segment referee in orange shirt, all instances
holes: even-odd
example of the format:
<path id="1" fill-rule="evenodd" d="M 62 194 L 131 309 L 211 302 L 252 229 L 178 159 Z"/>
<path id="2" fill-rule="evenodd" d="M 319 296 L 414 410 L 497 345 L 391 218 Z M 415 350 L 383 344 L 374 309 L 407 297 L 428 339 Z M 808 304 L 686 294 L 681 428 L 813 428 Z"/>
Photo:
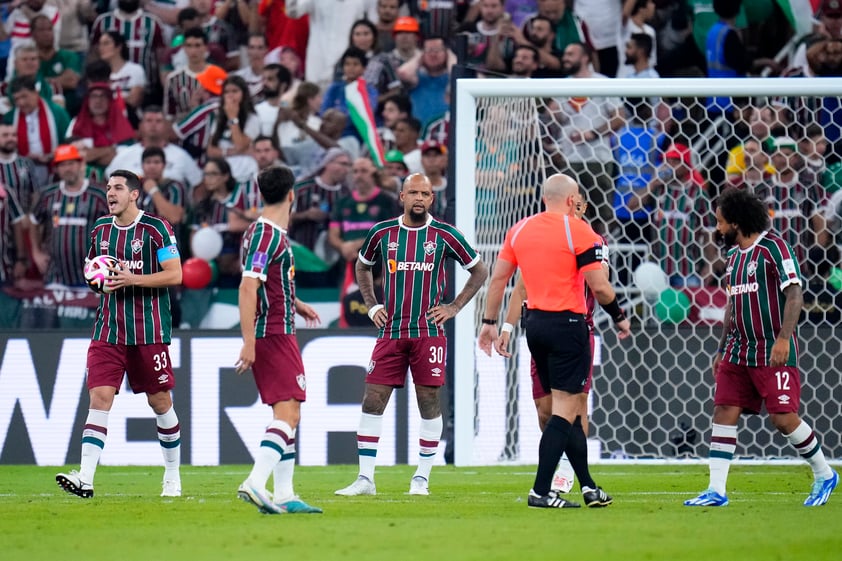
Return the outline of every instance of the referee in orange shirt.
<path id="1" fill-rule="evenodd" d="M 522 219 L 508 231 L 491 277 L 479 341 L 480 348 L 489 349 L 498 336 L 496 325 L 507 283 L 516 269 L 520 267 L 527 294 L 529 311 L 526 321 L 526 337 L 542 386 L 552 395 L 552 415 L 542 435 L 539 447 L 539 461 L 534 485 L 528 496 L 528 506 L 540 508 L 572 508 L 581 505 L 561 498 L 550 490 L 553 473 L 563 452 L 567 455 L 580 483 L 585 504 L 589 507 L 605 507 L 614 500 L 594 483 L 588 469 L 587 442 L 578 413 L 578 396 L 587 378 L 591 357 L 585 313 L 584 281 L 588 284 L 596 299 L 615 322 L 621 339 L 630 335 L 630 323 L 617 302 L 616 295 L 601 264 L 602 240 L 586 222 L 573 216 L 579 186 L 570 176 L 555 173 L 543 184 L 543 200 L 547 211 Z"/>

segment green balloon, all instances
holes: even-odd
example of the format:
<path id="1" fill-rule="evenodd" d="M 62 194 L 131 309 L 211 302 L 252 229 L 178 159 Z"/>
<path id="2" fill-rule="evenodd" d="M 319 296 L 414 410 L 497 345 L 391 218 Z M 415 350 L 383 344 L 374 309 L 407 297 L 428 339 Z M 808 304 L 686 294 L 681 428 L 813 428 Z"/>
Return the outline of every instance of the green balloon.
<path id="1" fill-rule="evenodd" d="M 218 279 L 219 275 L 219 269 L 218 264 L 215 259 L 210 261 L 209 260 L 209 264 L 211 269 L 211 280 L 209 285 L 214 285 Z"/>
<path id="2" fill-rule="evenodd" d="M 678 324 L 687 319 L 690 311 L 691 304 L 687 295 L 680 291 L 672 288 L 668 288 L 661 293 L 658 301 L 655 306 L 655 312 L 657 316 L 661 321 L 669 323 Z"/>

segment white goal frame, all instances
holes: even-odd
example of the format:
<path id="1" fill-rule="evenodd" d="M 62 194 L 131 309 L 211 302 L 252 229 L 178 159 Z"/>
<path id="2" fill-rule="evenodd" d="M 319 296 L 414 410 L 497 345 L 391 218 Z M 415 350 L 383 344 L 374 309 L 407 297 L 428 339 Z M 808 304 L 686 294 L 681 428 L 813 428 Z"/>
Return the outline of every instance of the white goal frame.
<path id="1" fill-rule="evenodd" d="M 725 96 L 755 97 L 782 96 L 792 97 L 811 96 L 842 97 L 842 78 L 757 78 L 735 79 L 674 79 L 458 79 L 456 87 L 455 123 L 452 128 L 455 139 L 455 181 L 456 187 L 455 224 L 469 240 L 476 240 L 475 214 L 477 99 L 487 97 L 610 97 L 682 97 Z M 478 330 L 475 324 L 476 301 L 472 299 L 455 318 L 455 342 L 452 360 L 454 371 L 454 463 L 460 466 L 474 465 L 475 397 L 475 349 Z M 457 290 L 466 283 L 468 272 L 456 267 L 455 286 Z M 482 384 L 482 377 L 478 375 L 476 383 Z M 491 271 L 495 263 L 487 263 Z"/>

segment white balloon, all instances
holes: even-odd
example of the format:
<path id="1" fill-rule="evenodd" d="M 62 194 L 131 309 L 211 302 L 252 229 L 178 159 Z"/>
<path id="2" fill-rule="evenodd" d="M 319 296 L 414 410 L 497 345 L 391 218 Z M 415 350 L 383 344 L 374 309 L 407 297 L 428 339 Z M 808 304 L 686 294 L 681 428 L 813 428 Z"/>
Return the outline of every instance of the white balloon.
<path id="1" fill-rule="evenodd" d="M 218 257 L 222 250 L 223 244 L 223 240 L 221 234 L 211 227 L 205 227 L 198 230 L 193 236 L 191 242 L 191 247 L 193 255 L 206 261 L 210 261 Z"/>
<path id="2" fill-rule="evenodd" d="M 646 299 L 654 301 L 658 298 L 661 292 L 670 287 L 666 273 L 657 264 L 650 262 L 644 262 L 637 267 L 633 275 L 634 283 Z"/>

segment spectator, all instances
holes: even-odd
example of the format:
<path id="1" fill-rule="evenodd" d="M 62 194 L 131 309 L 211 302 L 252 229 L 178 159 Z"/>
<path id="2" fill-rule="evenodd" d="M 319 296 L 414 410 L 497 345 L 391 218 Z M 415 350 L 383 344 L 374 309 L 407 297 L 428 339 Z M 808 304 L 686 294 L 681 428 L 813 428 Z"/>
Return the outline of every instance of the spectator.
<path id="1" fill-rule="evenodd" d="M 581 21 L 573 12 L 567 8 L 565 0 L 538 0 L 538 15 L 545 17 L 551 22 L 554 33 L 554 42 L 553 47 L 555 51 L 563 53 L 571 43 L 584 43 L 587 39 L 585 27 Z"/>
<path id="2" fill-rule="evenodd" d="M 408 16 L 402 16 L 395 21 L 393 28 L 394 48 L 379 55 L 379 58 L 391 66 L 396 75 L 400 67 L 421 52 L 418 47 L 420 28 L 418 22 L 415 18 Z"/>
<path id="3" fill-rule="evenodd" d="M 421 161 L 424 175 L 429 179 L 433 190 L 434 199 L 430 212 L 437 220 L 450 222 L 446 215 L 448 205 L 447 194 L 447 179 L 446 175 L 447 161 L 447 149 L 443 144 L 435 140 L 427 140 L 421 146 Z"/>
<path id="4" fill-rule="evenodd" d="M 842 39 L 842 2 L 838 0 L 821 0 L 815 13 L 818 24 L 813 33 L 801 38 L 798 45 L 790 58 L 789 67 L 785 75 L 790 76 L 815 77 L 809 63 L 807 55 L 808 48 L 821 40 L 832 39 L 838 40 Z M 817 2 L 813 2 L 814 7 Z"/>
<path id="5" fill-rule="evenodd" d="M 624 57 L 625 55 L 625 64 L 630 67 L 625 78 L 656 79 L 660 77 L 651 63 L 650 58 L 653 46 L 651 37 L 647 34 L 639 33 L 634 33 L 625 45 Z M 657 112 L 660 101 L 657 97 L 649 97 L 646 101 L 648 102 L 654 116 Z"/>
<path id="6" fill-rule="evenodd" d="M 286 68 L 292 78 L 290 85 L 286 92 L 282 95 L 281 99 L 282 103 L 290 106 L 299 86 L 302 82 L 303 72 L 302 60 L 296 51 L 288 47 L 277 48 L 278 53 L 277 60 L 273 59 L 271 63 L 276 63 Z"/>
<path id="7" fill-rule="evenodd" d="M 804 160 L 805 168 L 805 172 L 809 173 L 812 177 L 811 181 L 819 181 L 825 170 L 825 156 L 828 146 L 828 142 L 822 127 L 814 123 L 803 126 L 803 133 L 799 139 L 798 144 L 798 150 Z"/>
<path id="8" fill-rule="evenodd" d="M 173 71 L 167 78 L 164 91 L 164 110 L 169 119 L 176 122 L 180 120 L 202 103 L 203 92 L 198 77 L 211 67 L 217 68 L 216 76 L 228 75 L 222 69 L 209 64 L 206 60 L 207 54 L 207 37 L 201 28 L 196 27 L 186 30 L 184 36 L 183 49 L 187 56 L 188 63 L 186 67 Z"/>
<path id="9" fill-rule="evenodd" d="M 18 45 L 13 52 L 14 56 L 12 62 L 14 78 L 30 77 L 36 82 L 36 90 L 43 99 L 50 101 L 63 108 L 65 101 L 61 90 L 56 91 L 48 80 L 44 78 L 40 72 L 40 63 L 38 50 L 33 42 L 28 41 Z M 2 83 L 3 95 L 0 99 L 0 113 L 8 113 L 9 107 L 11 81 Z"/>
<path id="10" fill-rule="evenodd" d="M 377 112 L 381 115 L 382 126 L 377 128 L 384 151 L 392 150 L 395 146 L 394 128 L 400 120 L 408 118 L 412 116 L 412 103 L 408 96 L 400 95 L 378 102 L 381 109 Z"/>
<path id="11" fill-rule="evenodd" d="M 253 32 L 248 35 L 247 44 L 247 51 L 248 65 L 234 72 L 233 74 L 242 77 L 248 85 L 250 95 L 255 103 L 263 100 L 263 90 L 264 80 L 263 71 L 265 67 L 264 59 L 268 51 L 266 39 L 264 35 L 260 33 Z M 242 3 L 237 2 L 238 6 Z"/>
<path id="12" fill-rule="evenodd" d="M 283 47 L 293 50 L 299 59 L 306 52 L 310 28 L 308 15 L 298 16 L 291 16 L 287 14 L 287 0 L 273 0 L 269 2 L 260 2 L 257 6 L 257 13 L 253 15 L 250 25 L 250 31 L 259 32 L 266 36 L 270 51 Z M 301 77 L 292 73 L 295 78 Z"/>
<path id="13" fill-rule="evenodd" d="M 214 65 L 209 65 L 206 69 L 195 77 L 201 86 L 192 96 L 198 104 L 191 112 L 173 126 L 173 132 L 181 141 L 182 146 L 195 158 L 199 160 L 200 164 L 204 163 L 208 146 L 215 127 L 215 121 L 221 104 L 222 84 L 227 79 L 227 75 L 223 69 Z"/>
<path id="14" fill-rule="evenodd" d="M 167 168 L 166 163 L 166 155 L 163 149 L 157 146 L 152 146 L 143 150 L 142 157 L 142 197 L 138 199 L 138 206 L 140 210 L 166 219 L 173 227 L 179 239 L 179 246 L 184 240 L 178 235 L 182 230 L 180 226 L 184 220 L 186 200 L 185 186 L 179 182 L 168 178 L 164 175 Z"/>
<path id="15" fill-rule="evenodd" d="M 250 28 L 255 6 L 247 0 L 242 2 L 238 0 L 213 1 L 212 6 L 213 16 L 227 25 L 228 29 L 232 36 L 232 40 L 238 51 L 238 64 L 242 63 L 245 57 L 251 65 L 249 46 L 250 37 L 255 34 L 263 39 L 263 56 L 268 52 L 268 43 L 264 34 Z M 247 79 L 250 86 L 254 83 L 261 85 L 259 72 L 257 72 L 257 82 L 251 82 Z M 261 56 L 261 66 L 263 61 Z M 259 91 L 254 95 L 259 95 Z"/>
<path id="16" fill-rule="evenodd" d="M 18 129 L 10 124 L 6 123 L 0 123 L 0 184 L 8 191 L 12 192 L 16 200 L 21 206 L 21 211 L 27 213 L 31 209 L 35 192 L 43 184 L 35 184 L 34 161 L 19 154 L 18 135 Z"/>
<path id="17" fill-rule="evenodd" d="M 556 51 L 554 43 L 555 35 L 552 23 L 548 18 L 536 14 L 526 22 L 522 35 L 526 42 L 537 49 L 539 57 L 539 73 L 534 77 L 561 77 L 561 66 L 562 51 Z"/>
<path id="18" fill-rule="evenodd" d="M 190 0 L 190 5 L 198 12 L 200 21 L 199 25 L 207 38 L 207 43 L 222 46 L 226 53 L 226 61 L 222 65 L 225 70 L 231 72 L 239 68 L 240 60 L 240 56 L 239 49 L 234 32 L 228 24 L 217 17 L 213 13 L 214 4 L 212 0 Z"/>
<path id="19" fill-rule="evenodd" d="M 345 94 L 347 85 L 362 80 L 368 96 L 369 107 L 372 113 L 376 110 L 377 105 L 378 93 L 374 86 L 364 81 L 363 76 L 367 62 L 367 57 L 363 51 L 354 47 L 349 47 L 343 54 L 341 60 L 343 71 L 343 80 L 333 82 L 325 92 L 320 112 L 324 113 L 328 109 L 335 109 L 348 116 L 348 108 Z M 349 118 L 342 134 L 343 137 L 352 137 L 360 141 L 361 136 L 352 122 Z"/>
<path id="20" fill-rule="evenodd" d="M 446 0 L 433 2 L 410 2 L 410 8 L 416 9 L 412 15 L 417 17 L 420 23 L 424 37 L 442 37 L 445 42 L 449 43 L 461 21 L 465 21 L 470 13 L 475 15 L 470 19 L 475 19 L 479 4 L 471 0 Z"/>
<path id="21" fill-rule="evenodd" d="M 78 56 L 74 53 L 56 48 L 55 43 L 54 25 L 46 15 L 40 14 L 32 18 L 31 25 L 32 38 L 37 49 L 39 64 L 38 75 L 50 83 L 54 92 L 63 92 L 65 108 L 70 115 L 76 115 L 80 106 L 80 101 L 76 91 L 81 77 L 81 69 Z"/>
<path id="22" fill-rule="evenodd" d="M 0 27 L 0 39 L 11 38 L 10 50 L 13 57 L 16 56 L 16 48 L 20 45 L 28 42 L 32 39 L 31 24 L 34 17 L 41 14 L 45 15 L 53 24 L 54 40 L 54 48 L 58 49 L 61 30 L 61 15 L 57 6 L 44 0 L 22 0 L 12 11 L 2 27 Z M 13 78 L 13 66 L 7 66 L 6 80 Z"/>
<path id="23" fill-rule="evenodd" d="M 297 177 L 301 178 L 313 173 L 320 164 L 326 152 L 332 148 L 340 148 L 350 156 L 356 157 L 359 153 L 360 143 L 353 137 L 342 137 L 348 119 L 346 115 L 336 109 L 330 109 L 324 112 L 320 126 L 316 129 L 311 128 L 305 121 L 297 120 L 295 124 L 306 136 L 303 140 L 285 148 L 282 146 L 287 164 L 293 168 Z"/>
<path id="24" fill-rule="evenodd" d="M 578 182 L 587 190 L 591 201 L 601 220 L 601 224 L 594 223 L 594 228 L 605 232 L 610 231 L 614 218 L 612 203 L 614 164 L 610 141 L 615 132 L 625 124 L 623 106 L 619 99 L 610 97 L 594 98 L 578 98 L 554 99 L 550 105 L 552 122 L 550 133 L 555 139 L 549 147 L 553 160 L 561 166 L 567 166 L 570 170 L 569 174 L 578 178 Z M 602 74 L 591 71 L 591 49 L 583 43 L 570 43 L 565 50 L 563 60 L 563 71 L 572 79 L 595 78 L 606 78 Z"/>
<path id="25" fill-rule="evenodd" d="M 112 89 L 119 92 L 127 107 L 127 113 L 133 124 L 137 124 L 139 111 L 144 99 L 144 93 L 148 82 L 144 67 L 128 60 L 129 47 L 125 39 L 120 33 L 113 31 L 107 31 L 102 34 L 97 45 L 100 59 L 109 64 L 111 70 L 110 79 Z"/>
<path id="26" fill-rule="evenodd" d="M 620 62 L 619 57 L 622 51 L 617 49 L 624 48 L 626 36 L 621 34 L 621 25 L 624 6 L 616 0 L 592 0 L 585 2 L 575 2 L 573 6 L 575 15 L 586 25 L 588 33 L 588 40 L 595 52 L 598 68 L 601 73 L 609 77 L 616 77 Z"/>
<path id="27" fill-rule="evenodd" d="M 710 213 L 711 203 L 706 194 L 704 180 L 692 164 L 692 156 L 689 148 L 682 144 L 673 144 L 664 154 L 664 163 L 646 188 L 636 191 L 638 196 L 630 199 L 628 205 L 631 212 L 647 205 L 646 197 L 653 197 L 657 202 L 657 218 L 654 225 L 657 229 L 658 235 L 653 252 L 674 287 L 697 287 L 708 283 L 710 272 L 706 265 L 716 260 L 717 251 L 712 242 L 713 226 Z"/>
<path id="28" fill-rule="evenodd" d="M 338 148 L 331 148 L 324 155 L 314 175 L 298 182 L 295 187 L 295 199 L 290 220 L 290 235 L 292 239 L 325 257 L 329 257 L 326 245 L 330 214 L 338 201 L 350 193 L 347 186 L 348 176 L 351 166 L 351 159 L 346 152 Z M 334 253 L 333 262 L 339 256 Z"/>
<path id="29" fill-rule="evenodd" d="M 72 121 L 68 130 L 70 134 L 84 139 L 88 148 L 86 162 L 104 171 L 116 155 L 117 145 L 133 141 L 136 133 L 125 114 L 125 107 L 118 93 L 113 91 L 110 84 L 105 82 L 89 84 L 87 96 L 83 100 L 79 115 Z"/>
<path id="30" fill-rule="evenodd" d="M 45 275 L 46 285 L 60 285 L 70 287 L 85 287 L 86 283 L 83 273 L 83 267 L 89 248 L 89 234 L 98 218 L 108 213 L 108 205 L 105 193 L 102 189 L 89 183 L 83 174 L 84 164 L 78 151 L 74 146 L 62 145 L 56 149 L 54 162 L 60 181 L 43 189 L 37 197 L 30 215 L 31 227 L 32 257 L 40 272 Z"/>
<path id="31" fill-rule="evenodd" d="M 769 158 L 762 145 L 757 139 L 750 138 L 742 144 L 742 159 L 743 165 L 734 173 L 728 175 L 728 184 L 735 187 L 748 189 L 755 193 L 763 190 L 763 185 L 768 183 L 774 176 L 777 170 L 769 163 Z"/>
<path id="32" fill-rule="evenodd" d="M 514 48 L 514 55 L 511 64 L 511 77 L 516 78 L 532 78 L 534 73 L 538 71 L 540 62 L 538 50 L 529 45 L 520 45 Z"/>
<path id="33" fill-rule="evenodd" d="M 161 82 L 165 84 L 169 74 L 176 70 L 182 69 L 188 66 L 188 59 L 184 44 L 185 35 L 186 31 L 195 27 L 201 29 L 201 17 L 195 8 L 188 7 L 178 11 L 178 25 L 180 32 L 178 36 L 173 39 L 171 47 L 164 52 L 162 63 Z M 228 59 L 226 50 L 222 45 L 211 43 L 206 44 L 205 59 L 208 63 L 224 67 Z"/>
<path id="34" fill-rule="evenodd" d="M 367 84 L 374 86 L 378 93 L 378 98 L 387 98 L 401 93 L 402 85 L 397 76 L 395 67 L 382 57 L 382 48 L 379 44 L 376 26 L 368 20 L 360 20 L 354 23 L 349 40 L 351 47 L 355 47 L 366 53 L 367 59 L 363 76 Z M 334 74 L 335 81 L 341 80 L 344 71 L 341 62 L 337 64 Z"/>
<path id="35" fill-rule="evenodd" d="M 162 175 L 170 180 L 180 183 L 190 189 L 194 188 L 202 182 L 202 171 L 192 157 L 184 149 L 168 141 L 168 125 L 161 107 L 152 105 L 147 107 L 144 111 L 138 129 L 138 141 L 132 145 L 118 146 L 116 155 L 106 170 L 105 175 L 109 177 L 114 170 L 121 169 L 130 171 L 144 178 L 142 154 L 148 149 L 154 147 L 161 148 L 164 152 L 163 162 L 165 167 Z"/>
<path id="36" fill-rule="evenodd" d="M 323 90 L 330 85 L 335 62 L 341 58 L 343 52 L 349 45 L 338 38 L 347 37 L 354 22 L 365 17 L 371 21 L 376 21 L 376 9 L 370 0 L 344 0 L 342 9 L 338 9 L 334 0 L 286 0 L 287 16 L 294 18 L 309 15 L 310 31 L 304 68 L 307 81 L 314 82 Z"/>
<path id="37" fill-rule="evenodd" d="M 255 105 L 255 111 L 261 123 L 261 135 L 274 136 L 274 131 L 278 116 L 279 109 L 283 105 L 282 96 L 286 93 L 290 86 L 292 78 L 288 70 L 279 64 L 274 63 L 265 65 L 262 72 L 262 90 L 263 100 Z"/>
<path id="38" fill-rule="evenodd" d="M 502 30 L 505 23 L 511 23 L 511 16 L 504 11 L 503 0 L 479 0 L 479 16 L 476 20 L 467 22 L 460 27 L 459 32 L 468 34 L 468 56 L 467 63 L 479 71 L 486 69 L 492 69 L 497 66 L 496 70 L 501 70 L 499 62 L 509 57 L 515 41 L 508 37 L 502 37 Z"/>
<path id="39" fill-rule="evenodd" d="M 234 75 L 227 77 L 223 84 L 222 100 L 207 150 L 208 157 L 225 157 L 231 167 L 231 173 L 238 182 L 244 182 L 256 175 L 257 165 L 252 154 L 252 140 L 260 135 L 260 122 L 250 98 L 247 84 L 241 77 Z"/>
<path id="40" fill-rule="evenodd" d="M 36 83 L 32 77 L 26 76 L 13 79 L 9 87 L 15 107 L 4 115 L 3 122 L 16 128 L 19 145 L 18 151 L 22 156 L 26 156 L 34 162 L 33 181 L 35 185 L 46 185 L 49 174 L 49 166 L 53 159 L 55 149 L 64 139 L 69 123 L 69 117 L 63 108 L 39 96 Z"/>
<path id="41" fill-rule="evenodd" d="M 378 186 L 385 190 L 399 195 L 403 181 L 409 174 L 408 169 L 403 159 L 403 155 L 399 150 L 391 149 L 384 154 L 384 167 L 376 176 Z"/>
<path id="42" fill-rule="evenodd" d="M 240 200 L 238 185 L 231 172 L 231 168 L 224 158 L 209 158 L 204 167 L 203 191 L 194 204 L 194 215 L 190 225 L 194 231 L 204 227 L 210 227 L 220 232 L 223 239 L 223 248 L 217 260 L 220 276 L 217 286 L 230 288 L 236 286 L 239 278 L 239 253 L 242 234 L 247 228 L 250 222 L 241 216 L 244 203 Z"/>
<path id="43" fill-rule="evenodd" d="M 654 0 L 625 0 L 623 8 L 623 23 L 621 31 L 621 47 L 626 48 L 633 35 L 638 34 L 644 34 L 650 37 L 649 61 L 652 67 L 657 67 L 657 36 L 653 27 L 648 22 L 652 20 L 655 14 L 656 6 Z M 629 77 L 636 72 L 633 63 L 626 62 L 619 68 L 618 77 Z M 642 45 L 644 41 L 641 41 L 638 45 Z"/>
<path id="44" fill-rule="evenodd" d="M 160 79 L 159 56 L 165 49 L 163 26 L 158 18 L 143 11 L 140 7 L 140 0 L 117 0 L 117 10 L 104 13 L 97 17 L 91 29 L 90 38 L 92 48 L 98 46 L 101 36 L 108 31 L 117 31 L 123 35 L 129 48 L 128 60 L 142 66 L 146 74 L 151 99 L 160 98 L 161 84 Z"/>
<path id="45" fill-rule="evenodd" d="M 376 21 L 377 37 L 377 41 L 382 51 L 389 51 L 395 48 L 395 44 L 393 30 L 399 15 L 400 0 L 377 0 L 377 17 Z"/>
<path id="46" fill-rule="evenodd" d="M 378 187 L 375 180 L 376 168 L 369 158 L 357 158 L 352 165 L 351 194 L 338 199 L 331 211 L 328 234 L 328 242 L 340 255 L 345 263 L 345 272 L 340 291 L 340 299 L 350 292 L 356 289 L 354 268 L 357 255 L 368 232 L 378 222 L 392 218 L 398 214 L 397 200 L 393 194 L 385 192 Z M 344 315 L 344 308 L 340 307 L 339 327 L 349 327 Z"/>
<path id="47" fill-rule="evenodd" d="M 96 18 L 97 14 L 91 0 L 52 0 L 58 8 L 61 24 L 57 49 L 71 52 L 77 57 L 76 64 L 80 72 L 84 66 L 87 54 L 90 48 L 90 44 L 88 36 L 89 27 Z"/>
<path id="48" fill-rule="evenodd" d="M 423 50 L 398 69 L 398 76 L 405 84 L 408 90 L 413 109 L 413 116 L 419 120 L 424 128 L 444 115 L 449 109 L 449 101 L 448 96 L 451 66 L 456 63 L 455 56 L 446 47 L 444 40 L 440 37 L 429 37 L 424 40 Z"/>
<path id="49" fill-rule="evenodd" d="M 302 125 L 314 130 L 318 130 L 322 121 L 317 115 L 324 99 L 317 85 L 309 82 L 303 82 L 299 88 L 291 107 L 285 107 L 279 110 L 274 125 L 273 136 L 277 137 L 280 148 L 286 154 L 288 150 L 296 153 L 295 161 L 301 161 L 299 155 L 301 151 L 298 145 L 304 143 L 308 146 L 304 149 L 308 151 L 312 141 L 310 136 L 305 132 Z"/>
<path id="50" fill-rule="evenodd" d="M 281 157 L 281 151 L 274 137 L 260 135 L 256 138 L 253 143 L 254 156 L 258 166 L 258 174 L 266 169 L 270 167 L 286 167 Z"/>
<path id="51" fill-rule="evenodd" d="M 0 184 L 0 286 L 8 286 L 13 284 L 24 277 L 30 265 L 29 258 L 24 239 L 24 229 L 26 224 L 25 213 L 14 191 Z"/>
<path id="52" fill-rule="evenodd" d="M 402 153 L 404 162 L 408 169 L 410 174 L 415 173 L 420 173 L 423 169 L 421 165 L 421 153 L 419 145 L 419 139 L 421 131 L 421 123 L 416 119 L 412 117 L 398 121 L 394 129 L 395 139 L 395 148 Z"/>

